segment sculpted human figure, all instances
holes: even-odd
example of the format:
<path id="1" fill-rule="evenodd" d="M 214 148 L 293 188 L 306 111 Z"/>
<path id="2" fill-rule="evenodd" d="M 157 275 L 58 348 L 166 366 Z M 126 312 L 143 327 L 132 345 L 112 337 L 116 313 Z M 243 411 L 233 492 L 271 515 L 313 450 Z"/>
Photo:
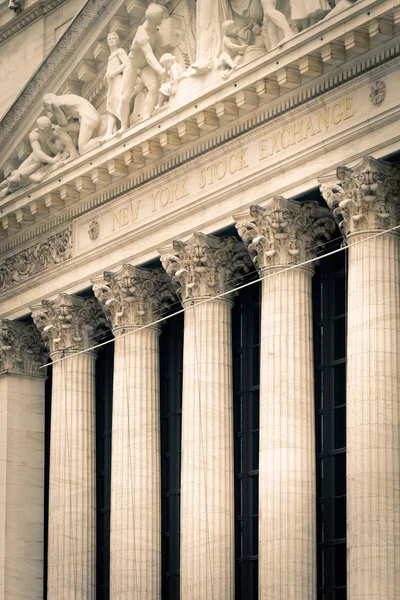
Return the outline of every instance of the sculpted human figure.
<path id="1" fill-rule="evenodd" d="M 53 168 L 61 166 L 70 156 L 69 151 L 53 126 L 49 118 L 45 117 L 40 117 L 36 122 L 37 128 L 32 131 L 29 136 L 32 152 L 26 160 L 20 165 L 18 169 L 14 170 L 9 177 L 0 184 L 0 199 L 13 191 L 30 183 L 39 183 Z"/>
<path id="2" fill-rule="evenodd" d="M 123 71 L 122 95 L 120 108 L 121 118 L 121 132 L 129 128 L 130 103 L 134 89 L 147 88 L 147 93 L 144 105 L 143 120 L 150 117 L 157 103 L 161 77 L 164 75 L 165 71 L 156 56 L 161 54 L 161 41 L 158 29 L 166 15 L 165 8 L 159 5 L 150 4 L 145 13 L 145 22 L 139 26 L 133 41 L 129 55 L 131 62 L 131 68 Z M 136 81 L 139 76 L 139 82 Z"/>
<path id="3" fill-rule="evenodd" d="M 277 0 L 261 0 L 264 16 L 263 23 L 264 35 L 263 35 L 266 48 L 269 50 L 276 46 L 281 42 L 288 38 L 292 37 L 294 34 L 284 14 L 276 9 Z"/>
<path id="4" fill-rule="evenodd" d="M 120 41 L 119 36 L 115 31 L 107 35 L 107 41 L 111 53 L 108 60 L 108 64 L 105 79 L 108 85 L 107 100 L 108 123 L 107 127 L 107 131 L 103 139 L 106 139 L 112 136 L 117 126 L 117 120 L 121 121 L 121 102 L 123 91 L 123 86 L 124 70 L 132 71 L 132 66 L 131 61 L 124 49 L 119 47 Z"/>
<path id="5" fill-rule="evenodd" d="M 223 23 L 222 27 L 223 35 L 224 33 L 222 44 L 222 52 L 220 56 L 221 65 L 224 67 L 223 76 L 226 77 L 229 75 L 230 71 L 236 69 L 240 60 L 243 56 L 248 46 L 239 36 L 238 30 L 233 20 L 228 20 Z"/>
<path id="6" fill-rule="evenodd" d="M 183 76 L 184 72 L 181 66 L 174 55 L 166 53 L 160 59 L 160 63 L 165 72 L 159 92 L 158 105 L 154 108 L 157 110 L 162 107 L 164 103 L 168 101 L 170 97 L 176 94 L 179 79 Z"/>
<path id="7" fill-rule="evenodd" d="M 328 4 L 327 0 L 291 0 L 290 3 L 291 13 L 291 17 L 298 31 L 306 29 L 326 16 L 331 9 L 330 5 Z"/>
<path id="8" fill-rule="evenodd" d="M 196 60 L 192 66 L 196 73 L 201 74 L 212 68 L 213 61 L 220 55 L 222 46 L 222 24 L 231 18 L 232 14 L 227 0 L 201 0 L 197 2 L 196 11 L 196 35 L 197 45 Z"/>
<path id="9" fill-rule="evenodd" d="M 100 124 L 100 116 L 96 109 L 84 98 L 73 94 L 62 95 L 58 96 L 54 94 L 46 94 L 43 99 L 44 109 L 53 114 L 59 126 L 59 133 L 62 140 L 63 133 L 77 134 L 77 144 L 80 155 L 90 149 L 90 142 Z M 66 137 L 66 146 L 70 153 L 72 158 L 78 155 L 75 147 L 71 147 Z"/>

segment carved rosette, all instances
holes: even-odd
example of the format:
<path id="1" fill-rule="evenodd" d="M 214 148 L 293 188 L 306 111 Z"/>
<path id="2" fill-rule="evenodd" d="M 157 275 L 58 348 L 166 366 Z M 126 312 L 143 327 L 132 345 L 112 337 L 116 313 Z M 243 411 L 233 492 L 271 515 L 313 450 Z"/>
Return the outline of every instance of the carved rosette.
<path id="1" fill-rule="evenodd" d="M 254 205 L 250 207 L 250 215 L 246 218 L 243 214 L 235 217 L 237 230 L 244 242 L 248 245 L 248 249 L 259 272 L 269 269 L 298 265 L 315 257 L 322 244 L 329 240 L 335 229 L 335 223 L 328 209 L 321 207 L 315 202 L 299 203 L 276 195 L 265 207 Z M 306 267 L 312 269 L 312 264 Z"/>
<path id="2" fill-rule="evenodd" d="M 400 224 L 400 166 L 370 157 L 364 157 L 360 164 L 353 169 L 345 167 L 338 167 L 337 171 L 338 183 L 321 179 L 321 192 L 328 205 L 332 210 L 345 236 L 350 236 L 361 232 L 386 230 L 395 227 Z"/>
<path id="3" fill-rule="evenodd" d="M 83 298 L 61 293 L 55 301 L 43 300 L 40 306 L 32 308 L 32 318 L 52 356 L 59 353 L 72 353 L 82 351 L 95 345 L 98 341 L 97 336 L 107 325 L 101 308 L 96 299 L 92 298 Z"/>
<path id="4" fill-rule="evenodd" d="M 170 279 L 161 269 L 148 270 L 125 263 L 117 272 L 105 272 L 103 277 L 92 281 L 95 295 L 102 307 L 105 314 L 115 333 L 126 327 L 139 327 L 147 325 L 161 317 L 164 310 L 170 303 L 177 300 Z"/>
<path id="5" fill-rule="evenodd" d="M 251 259 L 242 243 L 233 237 L 219 238 L 197 232 L 186 242 L 174 241 L 172 247 L 159 250 L 163 267 L 177 286 L 179 295 L 183 304 L 196 299 L 199 300 L 213 297 L 228 291 L 240 284 L 240 278 L 251 270 Z M 232 300 L 231 294 L 226 300 Z"/>
<path id="6" fill-rule="evenodd" d="M 5 372 L 45 377 L 45 370 L 40 368 L 48 361 L 48 355 L 40 335 L 34 325 L 0 319 L 0 373 Z"/>

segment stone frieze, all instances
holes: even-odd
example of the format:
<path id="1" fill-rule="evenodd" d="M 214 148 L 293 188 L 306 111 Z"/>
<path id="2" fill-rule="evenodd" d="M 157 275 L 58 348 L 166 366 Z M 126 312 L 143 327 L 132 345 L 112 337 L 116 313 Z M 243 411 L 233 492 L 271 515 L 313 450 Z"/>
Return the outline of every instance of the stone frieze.
<path id="1" fill-rule="evenodd" d="M 53 235 L 47 239 L 5 259 L 0 262 L 0 293 L 27 279 L 44 271 L 50 267 L 57 265 L 72 257 L 72 228 L 68 228 Z"/>

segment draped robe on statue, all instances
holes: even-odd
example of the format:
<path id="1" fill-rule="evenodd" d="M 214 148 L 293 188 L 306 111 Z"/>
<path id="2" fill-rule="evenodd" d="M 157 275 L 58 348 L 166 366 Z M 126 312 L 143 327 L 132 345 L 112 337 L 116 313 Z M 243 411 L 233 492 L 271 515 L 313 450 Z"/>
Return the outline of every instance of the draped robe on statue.
<path id="1" fill-rule="evenodd" d="M 196 8 L 196 37 L 197 41 L 196 64 L 201 65 L 206 65 L 210 61 L 218 57 L 221 51 L 222 43 L 222 25 L 224 21 L 232 18 L 232 14 L 228 0 L 198 0 Z"/>

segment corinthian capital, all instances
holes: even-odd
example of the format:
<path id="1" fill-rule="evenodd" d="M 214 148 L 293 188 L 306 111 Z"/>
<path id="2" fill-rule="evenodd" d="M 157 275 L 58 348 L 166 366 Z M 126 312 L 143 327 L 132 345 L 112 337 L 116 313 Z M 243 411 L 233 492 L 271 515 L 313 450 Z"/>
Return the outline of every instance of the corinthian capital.
<path id="1" fill-rule="evenodd" d="M 400 166 L 370 157 L 364 157 L 362 161 L 353 169 L 345 167 L 338 167 L 337 172 L 338 181 L 332 181 L 325 178 L 320 179 L 322 195 L 332 210 L 346 236 L 366 231 L 387 230 L 400 224 Z"/>
<path id="2" fill-rule="evenodd" d="M 259 271 L 263 271 L 267 269 L 298 265 L 315 257 L 321 244 L 330 239 L 331 235 L 335 228 L 335 224 L 328 209 L 319 206 L 317 202 L 307 202 L 302 204 L 276 195 L 265 207 L 257 206 L 250 206 L 250 216 L 239 215 L 235 216 L 236 226 L 240 236 L 248 246 L 248 250 L 252 254 L 254 263 Z"/>
<path id="3" fill-rule="evenodd" d="M 0 320 L 0 372 L 6 371 L 12 373 L 40 376 L 44 376 L 45 372 L 40 367 L 46 363 L 48 356 L 46 350 L 39 333 L 33 324 L 27 324 L 19 323 L 7 320 Z"/>
<path id="4" fill-rule="evenodd" d="M 172 247 L 159 250 L 163 267 L 178 287 L 178 292 L 183 303 L 195 299 L 209 298 L 225 292 L 239 284 L 238 277 L 249 271 L 251 267 L 251 260 L 243 244 L 239 241 L 232 237 L 220 238 L 196 232 L 187 242 L 174 241 Z"/>
<path id="5" fill-rule="evenodd" d="M 117 272 L 105 272 L 103 277 L 92 281 L 94 292 L 114 330 L 131 326 L 137 327 L 146 325 L 156 320 L 160 315 L 160 311 L 176 298 L 170 280 L 161 269 L 148 270 L 136 267 L 125 263 Z"/>
<path id="6" fill-rule="evenodd" d="M 62 352 L 71 353 L 86 349 L 96 344 L 97 340 L 95 336 L 99 329 L 105 325 L 105 319 L 97 300 L 93 298 L 82 298 L 62 293 L 55 301 L 43 300 L 41 305 L 32 308 L 32 317 L 36 326 L 42 335 L 51 355 Z"/>

